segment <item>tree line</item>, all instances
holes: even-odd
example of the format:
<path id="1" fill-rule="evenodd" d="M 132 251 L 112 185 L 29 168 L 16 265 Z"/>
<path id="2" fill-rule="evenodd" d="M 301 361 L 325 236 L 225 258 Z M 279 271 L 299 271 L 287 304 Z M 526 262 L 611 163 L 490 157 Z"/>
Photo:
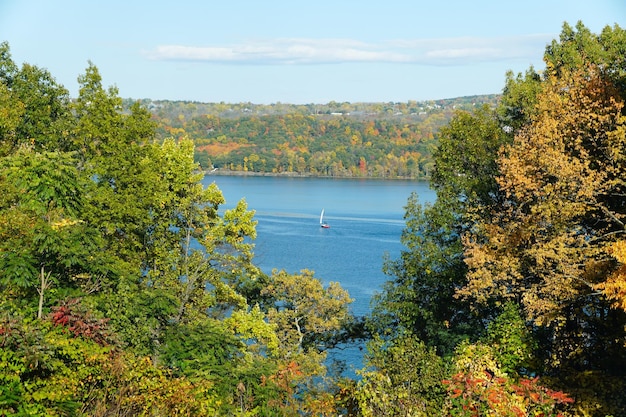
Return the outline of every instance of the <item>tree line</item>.
<path id="1" fill-rule="evenodd" d="M 203 188 L 192 141 L 186 135 L 163 138 L 151 111 L 139 101 L 127 108 L 115 88 L 103 88 L 98 70 L 91 62 L 79 80 L 79 97 L 72 99 L 45 69 L 13 62 L 7 42 L 0 45 L 0 336 L 0 413 L 4 415 L 53 415 L 126 416 L 131 415 L 350 416 L 626 416 L 626 204 L 626 32 L 616 25 L 594 35 L 580 22 L 574 27 L 564 23 L 560 37 L 545 48 L 546 71 L 527 70 L 524 74 L 507 73 L 499 104 L 457 111 L 438 132 L 430 181 L 438 200 L 424 206 L 415 195 L 408 196 L 400 258 L 384 261 L 389 280 L 375 297 L 369 317 L 352 317 L 349 294 L 337 283 L 322 284 L 312 271 L 262 273 L 254 262 L 255 212 L 242 200 L 232 210 L 219 210 L 225 199 L 215 184 Z M 352 380 L 327 365 L 327 350 L 341 343 L 366 343 L 365 365 Z M 294 125 L 307 125 L 303 116 L 293 116 Z M 249 126 L 264 126 L 260 119 Z"/>

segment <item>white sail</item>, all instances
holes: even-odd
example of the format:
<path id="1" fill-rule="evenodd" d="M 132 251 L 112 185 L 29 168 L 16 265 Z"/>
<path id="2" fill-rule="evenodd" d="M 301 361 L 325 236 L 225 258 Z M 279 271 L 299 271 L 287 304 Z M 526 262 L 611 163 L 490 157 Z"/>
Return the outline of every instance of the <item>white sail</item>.
<path id="1" fill-rule="evenodd" d="M 324 209 L 322 209 L 320 217 L 320 226 L 323 228 L 329 228 L 330 226 L 326 223 L 325 223 L 323 219 L 324 215 Z"/>

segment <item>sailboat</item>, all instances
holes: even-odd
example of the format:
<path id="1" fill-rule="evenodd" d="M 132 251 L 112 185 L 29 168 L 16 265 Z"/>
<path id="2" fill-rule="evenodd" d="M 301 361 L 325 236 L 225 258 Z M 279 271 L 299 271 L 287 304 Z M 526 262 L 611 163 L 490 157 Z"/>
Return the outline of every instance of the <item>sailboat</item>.
<path id="1" fill-rule="evenodd" d="M 330 225 L 323 220 L 324 214 L 324 209 L 322 209 L 320 217 L 320 226 L 323 228 L 330 228 Z"/>

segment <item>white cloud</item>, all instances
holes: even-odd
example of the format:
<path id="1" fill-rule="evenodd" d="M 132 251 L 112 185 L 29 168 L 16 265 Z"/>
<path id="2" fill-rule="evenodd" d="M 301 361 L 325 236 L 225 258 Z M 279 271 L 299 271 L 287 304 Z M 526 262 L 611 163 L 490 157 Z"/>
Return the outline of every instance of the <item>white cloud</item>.
<path id="1" fill-rule="evenodd" d="M 491 58 L 496 59 L 500 56 L 502 56 L 502 51 L 494 48 L 451 48 L 447 49 L 442 49 L 432 50 L 425 53 L 425 58 L 443 59 L 447 59 L 451 60 L 456 59 L 476 58 L 481 59 L 487 59 Z"/>
<path id="2" fill-rule="evenodd" d="M 369 43 L 346 39 L 319 39 L 287 38 L 271 40 L 259 40 L 227 46 L 206 46 L 162 45 L 143 54 L 150 59 L 172 61 L 191 61 L 242 64 L 265 64 L 280 65 L 325 64 L 369 62 L 374 63 L 415 63 L 429 65 L 461 65 L 469 61 L 478 62 L 536 58 L 541 53 L 553 35 L 546 34 L 501 38 L 456 38 L 397 40 L 375 43 Z"/>

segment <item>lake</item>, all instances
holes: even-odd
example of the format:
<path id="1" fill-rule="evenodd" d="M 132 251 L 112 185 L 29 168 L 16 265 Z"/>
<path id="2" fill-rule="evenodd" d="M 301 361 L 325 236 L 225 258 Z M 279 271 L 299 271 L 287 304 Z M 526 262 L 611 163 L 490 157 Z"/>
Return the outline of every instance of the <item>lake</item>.
<path id="1" fill-rule="evenodd" d="M 245 176 L 215 176 L 207 175 L 204 180 L 205 186 L 214 181 L 225 196 L 226 203 L 222 208 L 233 208 L 242 197 L 246 200 L 249 210 L 255 210 L 255 218 L 258 222 L 255 244 L 255 264 L 268 274 L 274 269 L 282 269 L 291 273 L 297 273 L 303 269 L 313 270 L 316 277 L 326 283 L 332 281 L 339 282 L 354 300 L 350 308 L 355 315 L 366 315 L 370 309 L 370 301 L 373 294 L 381 289 L 383 283 L 389 279 L 382 271 L 384 255 L 388 254 L 393 259 L 398 258 L 403 247 L 399 240 L 405 225 L 403 218 L 408 198 L 412 192 L 417 192 L 420 202 L 434 202 L 435 195 L 426 182 L 406 180 L 341 179 L 317 178 Z M 359 349 L 346 352 L 353 366 L 359 366 Z M 331 227 L 323 228 L 319 225 L 322 208 L 325 212 L 324 219 Z"/>

